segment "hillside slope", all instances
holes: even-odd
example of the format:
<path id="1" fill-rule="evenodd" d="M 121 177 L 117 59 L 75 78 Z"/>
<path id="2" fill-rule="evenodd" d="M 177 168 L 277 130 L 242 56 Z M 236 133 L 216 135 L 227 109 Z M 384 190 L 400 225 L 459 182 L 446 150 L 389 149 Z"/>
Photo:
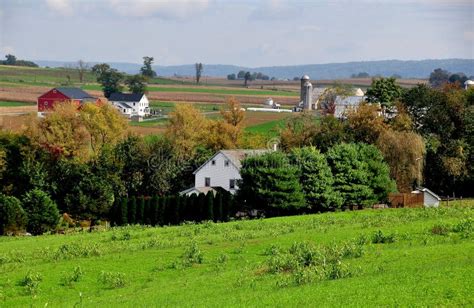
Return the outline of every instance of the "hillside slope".
<path id="1" fill-rule="evenodd" d="M 135 226 L 111 229 L 101 232 L 17 238 L 0 237 L 0 301 L 3 307 L 46 306 L 70 306 L 77 305 L 85 307 L 110 306 L 289 306 L 377 306 L 474 306 L 474 274 L 472 230 L 473 206 L 469 207 L 430 209 L 408 209 L 370 210 L 223 223 L 186 224 L 182 226 L 155 228 Z"/>

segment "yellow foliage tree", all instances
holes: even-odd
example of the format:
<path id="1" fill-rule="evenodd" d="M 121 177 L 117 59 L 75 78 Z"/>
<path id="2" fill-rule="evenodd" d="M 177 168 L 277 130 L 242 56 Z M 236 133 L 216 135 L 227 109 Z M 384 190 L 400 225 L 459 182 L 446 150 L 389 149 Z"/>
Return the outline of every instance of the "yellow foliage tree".
<path id="1" fill-rule="evenodd" d="M 192 156 L 197 146 L 204 143 L 203 142 L 204 135 L 207 134 L 208 124 L 208 120 L 195 108 L 191 105 L 187 104 L 180 104 L 176 106 L 175 112 L 171 112 L 168 126 L 165 134 L 173 144 L 174 147 L 177 154 L 184 158 Z"/>
<path id="2" fill-rule="evenodd" d="M 127 123 L 123 116 L 112 106 L 108 104 L 99 105 L 93 104 L 85 104 L 81 109 L 79 114 L 81 121 L 89 133 L 91 149 L 96 154 L 100 152 L 105 145 L 114 145 L 121 139 L 122 139 L 127 129 Z"/>
<path id="3" fill-rule="evenodd" d="M 70 102 L 64 102 L 66 103 L 56 104 L 53 111 L 49 113 L 43 118 L 39 118 L 32 116 L 26 127 L 25 134 L 36 144 L 46 149 L 55 156 L 62 156 L 68 158 L 77 158 L 81 160 L 87 160 L 89 157 L 89 135 L 81 120 L 77 115 L 77 104 Z"/>

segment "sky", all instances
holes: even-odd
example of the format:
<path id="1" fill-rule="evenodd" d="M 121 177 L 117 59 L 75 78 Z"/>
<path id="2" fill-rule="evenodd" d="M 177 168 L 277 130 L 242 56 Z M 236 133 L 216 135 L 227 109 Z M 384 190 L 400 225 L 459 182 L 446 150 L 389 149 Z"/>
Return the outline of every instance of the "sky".
<path id="1" fill-rule="evenodd" d="M 157 65 L 176 65 L 200 62 L 207 64 L 230 64 L 254 67 L 395 59 L 406 60 L 460 58 L 474 58 L 474 0 L 315 0 L 311 1 L 283 0 L 254 1 L 248 0 L 94 0 L 0 0 L 0 58 L 9 52 L 25 60 L 43 60 L 105 62 L 123 62 L 140 63 L 143 56 L 153 56 Z"/>

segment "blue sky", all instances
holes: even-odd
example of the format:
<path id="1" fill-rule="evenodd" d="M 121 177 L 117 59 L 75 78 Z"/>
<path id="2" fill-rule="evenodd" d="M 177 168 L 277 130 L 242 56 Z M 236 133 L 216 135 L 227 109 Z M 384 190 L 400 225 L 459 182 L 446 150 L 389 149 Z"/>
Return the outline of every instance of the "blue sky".
<path id="1" fill-rule="evenodd" d="M 12 53 L 23 59 L 74 61 L 81 59 L 88 61 L 127 62 L 140 63 L 143 56 L 154 56 L 156 64 L 165 65 L 186 64 L 200 62 L 211 64 L 232 64 L 250 66 L 261 66 L 398 59 L 474 58 L 474 0 L 347 0 L 313 1 L 187 0 L 161 1 L 141 0 L 0 0 L 0 57 L 7 53 Z"/>

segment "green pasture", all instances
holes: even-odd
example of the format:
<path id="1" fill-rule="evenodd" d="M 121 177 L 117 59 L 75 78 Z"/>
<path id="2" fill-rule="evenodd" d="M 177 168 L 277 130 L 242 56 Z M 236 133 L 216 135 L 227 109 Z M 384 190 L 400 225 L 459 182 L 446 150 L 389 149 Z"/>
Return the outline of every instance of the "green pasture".
<path id="1" fill-rule="evenodd" d="M 473 201 L 464 201 L 463 206 L 451 202 L 450 206 L 437 209 L 403 209 L 367 210 L 218 223 L 188 224 L 172 227 L 131 226 L 116 228 L 107 228 L 89 233 L 77 231 L 61 235 L 46 235 L 35 237 L 0 237 L 0 306 L 5 307 L 109 307 L 118 306 L 133 307 L 220 306 L 282 307 L 321 306 L 461 306 L 472 307 L 474 303 L 474 280 Z"/>
<path id="2" fill-rule="evenodd" d="M 12 101 L 0 101 L 0 107 L 16 107 L 31 106 L 36 105 L 33 103 L 20 102 Z"/>

